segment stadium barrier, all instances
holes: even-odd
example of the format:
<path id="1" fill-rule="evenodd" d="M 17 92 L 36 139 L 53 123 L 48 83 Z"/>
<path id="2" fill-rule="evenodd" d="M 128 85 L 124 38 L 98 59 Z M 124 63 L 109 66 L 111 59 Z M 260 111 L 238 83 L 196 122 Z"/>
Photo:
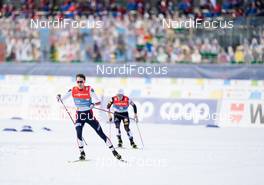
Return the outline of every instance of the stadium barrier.
<path id="1" fill-rule="evenodd" d="M 87 77 L 87 83 L 94 87 L 102 102 L 102 108 L 106 108 L 106 104 L 109 100 L 111 96 L 115 95 L 119 87 L 125 88 L 125 93 L 135 101 L 138 106 L 139 112 L 139 118 L 141 123 L 166 123 L 186 125 L 199 125 L 242 126 L 259 127 L 264 125 L 263 105 L 264 81 L 260 80 L 232 80 L 210 79 L 167 78 L 116 78 L 94 77 Z M 41 120 L 68 120 L 68 116 L 61 105 L 56 101 L 56 95 L 60 93 L 63 94 L 75 84 L 75 78 L 66 76 L 39 76 L 17 75 L 2 75 L 0 78 L 0 118 L 5 118 L 20 117 L 24 119 Z M 107 113 L 95 111 L 96 116 L 103 121 L 107 121 Z M 73 115 L 74 109 L 72 98 L 64 101 Z"/>
<path id="2" fill-rule="evenodd" d="M 42 63 L 4 63 L 0 65 L 0 74 L 6 74 L 39 75 L 66 76 L 70 76 L 74 75 L 78 73 L 82 73 L 88 76 L 97 77 L 134 77 L 147 78 L 145 77 L 154 78 L 154 77 L 161 78 L 199 78 L 222 79 L 245 79 L 264 80 L 264 64 L 256 64 L 252 65 L 248 64 L 168 64 L 170 63 L 162 64 L 138 63 L 99 63 L 99 64 L 87 62 L 88 63 L 61 63 L 59 64 L 47 62 Z"/>

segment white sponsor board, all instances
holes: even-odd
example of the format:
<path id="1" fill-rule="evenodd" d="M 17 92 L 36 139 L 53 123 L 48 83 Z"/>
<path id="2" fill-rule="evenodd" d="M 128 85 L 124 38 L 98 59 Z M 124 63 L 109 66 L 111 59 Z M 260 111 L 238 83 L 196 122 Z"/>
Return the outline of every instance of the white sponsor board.
<path id="1" fill-rule="evenodd" d="M 128 96 L 136 100 L 140 98 L 147 99 L 152 97 L 153 102 L 148 102 L 144 99 L 144 104 L 138 105 L 140 117 L 146 119 L 153 115 L 157 116 L 157 120 L 161 120 L 162 116 L 167 119 L 166 111 L 171 110 L 169 115 L 175 115 L 179 108 L 179 113 L 184 112 L 185 106 L 180 107 L 175 100 L 180 99 L 191 100 L 190 103 L 194 100 L 202 100 L 206 101 L 211 100 L 219 101 L 216 114 L 218 123 L 222 126 L 262 126 L 262 114 L 264 110 L 260 104 L 264 99 L 264 81 L 238 80 L 202 79 L 146 78 L 121 78 L 87 77 L 87 85 L 91 85 L 104 103 L 111 97 L 115 95 L 119 88 L 123 88 Z M 58 120 L 68 120 L 68 116 L 64 109 L 56 100 L 56 94 L 63 94 L 75 85 L 75 77 L 61 76 L 38 76 L 16 75 L 0 75 L 0 118 L 21 117 L 25 119 Z M 72 99 L 70 98 L 65 102 L 73 116 L 75 111 Z M 95 111 L 96 115 L 100 120 L 100 116 L 105 117 L 105 113 Z M 236 109 L 234 103 L 243 104 L 244 109 L 240 111 L 241 106 Z M 194 123 L 198 123 L 197 119 L 193 119 Z M 160 112 L 152 112 L 160 109 Z M 165 104 L 165 100 L 170 102 Z M 168 118 L 168 123 L 172 122 Z M 102 108 L 106 108 L 104 104 Z M 166 108 L 170 105 L 170 109 Z M 154 107 L 159 105 L 161 107 Z"/>
<path id="2" fill-rule="evenodd" d="M 75 85 L 75 77 L 59 76 L 38 76 L 16 75 L 5 75 L 0 77 L 0 118 L 21 117 L 25 119 L 68 119 L 67 115 L 61 105 L 56 102 L 56 94 L 63 94 Z M 215 99 L 211 95 L 213 91 L 218 91 L 222 88 L 218 84 L 213 87 L 207 85 L 209 81 L 202 79 L 182 79 L 160 78 L 105 78 L 87 77 L 86 83 L 94 88 L 98 96 L 103 100 L 109 99 L 109 97 L 114 96 L 117 92 L 119 88 L 123 88 L 128 96 L 132 98 L 156 98 L 158 99 L 169 98 L 173 99 L 178 98 L 206 99 L 210 98 Z M 72 98 L 65 102 L 74 115 L 74 108 Z"/>

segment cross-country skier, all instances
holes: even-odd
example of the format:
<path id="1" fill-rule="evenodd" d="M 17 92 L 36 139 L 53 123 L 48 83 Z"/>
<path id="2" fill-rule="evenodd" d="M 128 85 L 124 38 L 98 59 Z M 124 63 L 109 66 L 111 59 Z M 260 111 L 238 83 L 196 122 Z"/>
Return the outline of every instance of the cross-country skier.
<path id="1" fill-rule="evenodd" d="M 130 122 L 128 110 L 129 105 L 131 105 L 133 106 L 134 114 L 134 118 L 136 122 L 138 122 L 137 109 L 137 108 L 133 101 L 128 98 L 128 97 L 124 95 L 124 93 L 123 89 L 119 89 L 117 95 L 113 97 L 112 97 L 110 101 L 107 105 L 107 109 L 109 110 L 109 120 L 111 123 L 113 119 L 111 115 L 110 110 L 110 109 L 113 104 L 114 112 L 114 121 L 117 131 L 118 147 L 122 147 L 123 142 L 122 142 L 120 126 L 121 121 L 123 121 L 124 127 L 125 131 L 126 130 L 130 143 L 133 148 L 137 148 L 137 146 L 134 141 L 132 133 L 129 127 Z"/>
<path id="2" fill-rule="evenodd" d="M 90 86 L 86 86 L 85 83 L 85 75 L 81 74 L 77 74 L 76 77 L 76 81 L 77 85 L 75 86 L 66 93 L 62 98 L 60 94 L 57 95 L 57 99 L 58 101 L 63 100 L 71 96 L 73 98 L 76 108 L 77 108 L 76 113 L 76 117 L 75 126 L 77 134 L 79 148 L 80 152 L 80 156 L 79 159 L 81 160 L 85 160 L 84 143 L 83 144 L 82 134 L 83 128 L 86 122 L 87 123 L 97 132 L 97 133 L 104 141 L 108 147 L 109 147 L 113 154 L 117 159 L 121 159 L 121 155 L 116 151 L 112 144 L 110 140 L 104 133 L 99 123 L 95 117 L 94 118 L 93 112 L 92 110 L 94 106 L 99 105 L 101 103 L 95 93 L 94 89 Z"/>

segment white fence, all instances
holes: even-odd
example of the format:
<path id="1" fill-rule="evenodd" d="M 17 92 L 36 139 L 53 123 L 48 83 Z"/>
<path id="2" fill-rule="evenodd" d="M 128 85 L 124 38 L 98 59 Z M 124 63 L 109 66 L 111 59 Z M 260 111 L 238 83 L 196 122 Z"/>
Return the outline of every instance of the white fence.
<path id="1" fill-rule="evenodd" d="M 255 127 L 264 125 L 264 81 L 248 80 L 189 79 L 177 78 L 121 78 L 87 77 L 86 83 L 93 87 L 103 103 L 102 108 L 105 108 L 106 103 L 111 96 L 115 95 L 119 88 L 123 88 L 126 94 L 133 99 L 137 103 L 139 110 L 139 116 L 142 123 L 148 122 L 159 123 L 192 124 L 217 124 L 221 126 L 251 126 Z M 23 119 L 44 120 L 68 120 L 68 116 L 61 105 L 56 100 L 56 95 L 65 93 L 70 88 L 75 85 L 75 81 L 74 77 L 58 76 L 44 76 L 2 75 L 0 78 L 0 118 L 22 117 Z M 71 98 L 65 102 L 74 116 L 74 108 L 72 99 Z M 106 117 L 105 113 L 95 111 L 96 117 L 105 121 Z"/>

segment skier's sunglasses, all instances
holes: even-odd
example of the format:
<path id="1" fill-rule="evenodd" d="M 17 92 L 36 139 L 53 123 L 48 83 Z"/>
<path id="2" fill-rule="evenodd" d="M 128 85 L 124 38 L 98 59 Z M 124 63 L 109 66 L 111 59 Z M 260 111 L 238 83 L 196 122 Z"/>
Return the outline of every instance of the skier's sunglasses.
<path id="1" fill-rule="evenodd" d="M 80 83 L 81 84 L 85 82 L 83 81 L 77 81 L 78 85 Z"/>

